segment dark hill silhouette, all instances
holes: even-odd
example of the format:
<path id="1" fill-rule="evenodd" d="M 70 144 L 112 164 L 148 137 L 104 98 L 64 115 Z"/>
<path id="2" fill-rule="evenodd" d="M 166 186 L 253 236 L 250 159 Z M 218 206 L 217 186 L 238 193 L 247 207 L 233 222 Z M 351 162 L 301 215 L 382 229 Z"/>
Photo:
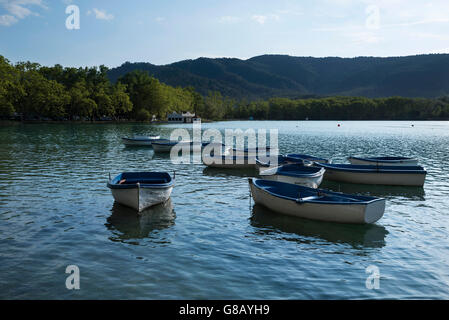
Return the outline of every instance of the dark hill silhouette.
<path id="1" fill-rule="evenodd" d="M 244 60 L 232 58 L 200 58 L 193 60 L 186 60 L 166 65 L 157 66 L 150 63 L 133 63 L 127 62 L 120 66 L 109 70 L 108 75 L 114 83 L 121 76 L 133 70 L 142 70 L 172 86 L 192 86 L 203 95 L 210 90 L 220 91 L 223 95 L 238 98 L 256 99 L 277 96 L 289 97 L 342 95 L 374 97 L 400 96 L 409 97 L 437 97 L 449 94 L 449 54 L 429 54 L 412 56 L 379 58 L 375 57 L 340 58 L 336 57 L 317 58 L 309 57 L 296 57 L 284 55 L 263 55 Z"/>

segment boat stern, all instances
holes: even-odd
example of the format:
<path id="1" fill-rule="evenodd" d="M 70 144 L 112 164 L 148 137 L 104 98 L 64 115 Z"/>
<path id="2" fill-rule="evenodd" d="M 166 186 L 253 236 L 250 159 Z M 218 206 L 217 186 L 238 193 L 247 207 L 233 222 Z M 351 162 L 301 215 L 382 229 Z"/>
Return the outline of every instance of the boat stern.
<path id="1" fill-rule="evenodd" d="M 381 219 L 383 215 L 385 210 L 386 200 L 384 199 L 380 199 L 372 202 L 367 205 L 365 211 L 365 218 L 364 216 L 365 223 L 369 224 L 374 223 L 380 219 Z"/>

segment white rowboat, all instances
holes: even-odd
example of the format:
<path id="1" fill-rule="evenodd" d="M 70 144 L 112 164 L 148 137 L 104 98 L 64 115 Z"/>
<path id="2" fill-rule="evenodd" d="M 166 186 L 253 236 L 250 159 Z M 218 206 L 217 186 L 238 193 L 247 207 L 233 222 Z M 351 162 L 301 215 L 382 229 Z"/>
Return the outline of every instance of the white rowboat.
<path id="1" fill-rule="evenodd" d="M 289 164 L 293 164 L 295 163 L 304 165 L 304 161 L 302 159 L 296 158 L 290 158 L 286 156 L 281 155 L 275 156 L 271 156 L 271 158 L 268 154 L 268 156 L 259 158 L 258 156 L 256 159 L 256 168 L 260 174 L 261 173 L 268 169 L 279 167 L 279 166 Z"/>
<path id="2" fill-rule="evenodd" d="M 249 178 L 249 183 L 252 196 L 256 204 L 262 205 L 277 213 L 309 219 L 333 222 L 362 224 L 373 223 L 377 221 L 383 216 L 385 208 L 385 199 L 367 196 L 343 194 L 339 193 L 316 189 L 274 181 Z"/>
<path id="3" fill-rule="evenodd" d="M 389 166 L 418 166 L 418 160 L 416 159 L 404 157 L 348 157 L 349 163 L 356 165 L 366 165 Z"/>
<path id="4" fill-rule="evenodd" d="M 272 154 L 276 153 L 274 149 L 273 151 L 270 147 L 266 147 L 264 148 L 251 148 L 239 149 L 233 148 L 231 151 L 233 155 L 238 156 L 254 156 L 252 157 L 260 156 L 269 155 L 271 151 Z"/>
<path id="5" fill-rule="evenodd" d="M 316 163 L 317 166 L 324 167 L 326 170 L 324 177 L 324 179 L 343 182 L 364 184 L 383 185 L 417 186 L 422 187 L 425 181 L 426 173 L 427 173 L 422 166 L 383 166 L 363 165 L 341 164 L 324 164 Z"/>
<path id="6" fill-rule="evenodd" d="M 169 199 L 174 185 L 174 181 L 168 173 L 164 172 L 125 172 L 118 175 L 107 183 L 107 187 L 110 188 L 115 201 L 121 204 L 132 208 L 140 212 L 147 208 L 157 204 L 162 203 Z"/>
<path id="7" fill-rule="evenodd" d="M 315 162 L 322 163 L 330 163 L 331 161 L 331 160 L 323 158 L 313 156 L 304 154 L 287 154 L 286 157 L 292 159 L 300 159 L 304 161 L 304 162 L 308 162 L 311 164 Z"/>
<path id="8" fill-rule="evenodd" d="M 223 146 L 221 143 L 207 142 L 202 142 L 180 141 L 173 141 L 167 140 L 165 141 L 153 141 L 152 145 L 155 152 L 165 153 L 169 153 L 175 147 L 180 149 L 178 150 L 184 150 L 186 147 L 188 152 L 197 151 L 201 151 L 203 148 L 208 147 L 209 152 L 219 148 L 222 153 L 226 153 L 226 150 L 223 151 Z"/>
<path id="9" fill-rule="evenodd" d="M 314 167 L 308 166 L 304 166 L 300 164 L 289 164 L 274 168 L 268 169 L 263 171 L 259 176 L 263 179 L 276 181 L 300 185 L 312 188 L 318 188 L 322 181 L 325 172 L 325 168 Z"/>
<path id="10" fill-rule="evenodd" d="M 204 154 L 202 158 L 203 162 L 206 166 L 215 168 L 238 169 L 247 169 L 254 168 L 255 162 L 256 161 L 255 157 L 242 156 L 214 155 Z"/>
<path id="11" fill-rule="evenodd" d="M 160 136 L 134 136 L 133 138 L 129 138 L 123 137 L 122 139 L 123 143 L 127 146 L 151 146 L 153 141 L 160 139 Z"/>

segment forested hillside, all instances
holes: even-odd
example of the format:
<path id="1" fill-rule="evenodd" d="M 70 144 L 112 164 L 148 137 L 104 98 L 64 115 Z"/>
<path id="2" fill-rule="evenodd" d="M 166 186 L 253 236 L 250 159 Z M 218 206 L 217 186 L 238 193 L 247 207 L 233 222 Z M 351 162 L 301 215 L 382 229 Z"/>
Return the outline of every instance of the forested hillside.
<path id="1" fill-rule="evenodd" d="M 323 58 L 297 57 L 282 55 L 264 55 L 245 60 L 225 58 L 202 58 L 182 61 L 167 65 L 159 66 L 148 63 L 126 63 L 107 72 L 109 77 L 114 83 L 121 76 L 133 70 L 143 70 L 163 82 L 173 86 L 193 86 L 200 93 L 205 95 L 210 91 L 219 91 L 222 95 L 237 99 L 244 98 L 254 100 L 276 97 L 332 96 L 336 95 L 374 97 L 402 96 L 407 97 L 438 97 L 449 94 L 449 54 L 432 54 L 412 56 L 380 58 L 372 57 L 344 58 L 332 57 Z"/>

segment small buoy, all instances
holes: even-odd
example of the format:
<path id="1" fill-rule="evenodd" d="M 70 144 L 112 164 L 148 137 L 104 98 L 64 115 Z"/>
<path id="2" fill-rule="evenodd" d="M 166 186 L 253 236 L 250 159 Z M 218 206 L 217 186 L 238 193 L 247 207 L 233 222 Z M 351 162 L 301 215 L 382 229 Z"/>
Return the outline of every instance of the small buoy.
<path id="1" fill-rule="evenodd" d="M 412 124 L 411 127 L 414 127 L 414 124 Z"/>
<path id="2" fill-rule="evenodd" d="M 340 124 L 338 124 L 338 127 L 340 127 Z"/>

